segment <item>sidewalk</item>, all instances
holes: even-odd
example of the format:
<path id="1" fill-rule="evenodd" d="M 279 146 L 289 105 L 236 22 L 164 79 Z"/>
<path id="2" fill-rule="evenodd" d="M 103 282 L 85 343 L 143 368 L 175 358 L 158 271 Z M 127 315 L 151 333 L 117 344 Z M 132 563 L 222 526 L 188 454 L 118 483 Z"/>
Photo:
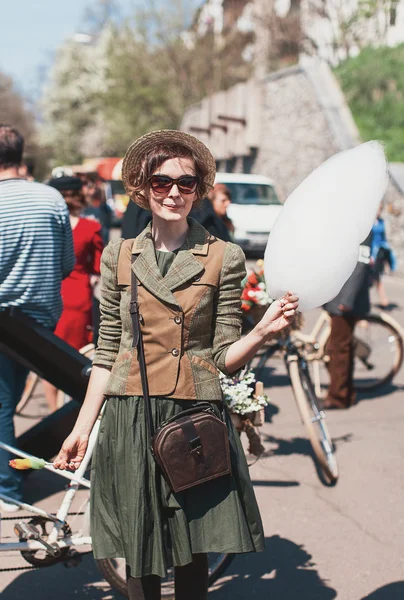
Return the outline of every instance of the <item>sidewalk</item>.
<path id="1" fill-rule="evenodd" d="M 348 411 L 328 413 L 327 419 L 337 450 L 341 478 L 335 487 L 324 487 L 318 479 L 311 457 L 310 446 L 300 421 L 282 361 L 276 361 L 271 381 L 269 419 L 262 429 L 263 442 L 270 454 L 252 466 L 251 472 L 265 527 L 267 546 L 263 554 L 238 556 L 225 575 L 211 590 L 209 600 L 332 600 L 404 600 L 404 588 L 403 433 L 404 427 L 404 370 L 399 373 L 393 385 L 386 389 L 383 398 L 364 398 Z M 118 599 L 101 579 L 91 556 L 86 556 L 78 568 L 67 570 L 61 564 L 48 569 L 0 573 L 1 600 L 24 600 L 30 598 L 69 600 L 73 598 L 93 600 Z M 28 498 L 37 500 L 39 506 L 52 510 L 63 492 L 64 481 L 44 472 L 37 472 L 28 477 L 27 488 Z M 404 304 L 403 282 L 392 279 L 387 282 L 390 299 Z M 34 423 L 26 418 L 17 417 L 19 432 Z M 404 312 L 400 306 L 391 313 L 404 327 Z M 37 397 L 35 411 L 47 412 L 43 398 Z M 1 558 L 1 565 L 14 565 L 10 558 Z"/>

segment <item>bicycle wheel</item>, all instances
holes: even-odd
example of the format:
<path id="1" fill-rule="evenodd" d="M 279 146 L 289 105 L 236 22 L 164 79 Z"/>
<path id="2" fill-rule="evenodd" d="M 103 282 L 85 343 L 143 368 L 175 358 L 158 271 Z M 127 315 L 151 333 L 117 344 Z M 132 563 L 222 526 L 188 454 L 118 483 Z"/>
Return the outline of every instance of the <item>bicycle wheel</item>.
<path id="1" fill-rule="evenodd" d="M 331 438 L 325 420 L 325 414 L 319 404 L 307 367 L 301 364 L 301 360 L 296 356 L 291 356 L 288 365 L 290 378 L 294 395 L 302 421 L 306 428 L 311 445 L 318 465 L 326 479 L 330 483 L 336 482 L 338 478 L 338 467 Z"/>
<path id="2" fill-rule="evenodd" d="M 101 559 L 96 561 L 98 568 L 106 580 L 111 586 L 115 590 L 125 597 L 128 597 L 125 569 L 126 568 L 124 559 Z M 218 579 L 231 563 L 234 557 L 232 554 L 208 553 L 209 571 L 209 587 Z M 174 600 L 174 570 L 170 569 L 166 578 L 162 579 L 161 594 L 162 599 L 167 600 Z M 141 590 L 139 590 L 139 600 L 143 597 Z"/>
<path id="3" fill-rule="evenodd" d="M 39 376 L 33 372 L 29 372 L 27 378 L 23 393 L 19 402 L 16 408 L 16 414 L 20 414 L 25 407 L 32 396 L 35 390 L 37 384 L 39 380 Z"/>
<path id="4" fill-rule="evenodd" d="M 355 357 L 354 362 L 354 386 L 356 390 L 374 390 L 391 381 L 401 367 L 403 360 L 403 339 L 399 327 L 392 318 L 386 315 L 371 314 L 356 324 L 354 332 Z"/>

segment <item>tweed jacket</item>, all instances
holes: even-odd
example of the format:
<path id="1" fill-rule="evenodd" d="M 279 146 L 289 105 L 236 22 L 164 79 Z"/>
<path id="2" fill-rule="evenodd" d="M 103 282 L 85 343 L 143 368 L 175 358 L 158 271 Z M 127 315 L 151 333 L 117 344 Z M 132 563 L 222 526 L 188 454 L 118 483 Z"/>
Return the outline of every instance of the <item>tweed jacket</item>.
<path id="1" fill-rule="evenodd" d="M 228 347 L 241 337 L 241 281 L 245 276 L 245 256 L 237 245 L 217 239 L 193 220 L 189 219 L 190 230 L 187 239 L 177 254 L 166 276 L 162 276 L 157 264 L 150 224 L 136 239 L 111 241 L 103 253 L 101 267 L 101 319 L 98 346 L 93 364 L 110 368 L 111 374 L 105 391 L 105 395 L 143 395 L 136 349 L 132 348 L 133 339 L 131 318 L 129 308 L 131 296 L 131 268 L 137 277 L 140 323 L 144 345 L 150 395 L 193 400 L 220 400 L 222 396 L 218 371 L 226 372 L 225 361 Z M 137 257 L 132 265 L 132 255 Z"/>

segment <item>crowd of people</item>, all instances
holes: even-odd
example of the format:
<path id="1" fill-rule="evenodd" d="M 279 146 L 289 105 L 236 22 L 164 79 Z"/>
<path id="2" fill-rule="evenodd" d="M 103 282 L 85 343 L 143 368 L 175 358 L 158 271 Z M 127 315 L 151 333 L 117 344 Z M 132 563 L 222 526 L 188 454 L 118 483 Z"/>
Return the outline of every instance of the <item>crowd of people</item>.
<path id="1" fill-rule="evenodd" d="M 15 306 L 78 350 L 94 340 L 97 347 L 86 398 L 75 425 L 54 463 L 55 467 L 75 471 L 86 451 L 90 431 L 106 399 L 103 423 L 96 447 L 91 494 L 93 545 L 96 558 L 126 557 L 130 599 L 139 581 L 146 600 L 160 599 L 160 580 L 168 566 L 175 566 L 176 598 L 207 598 L 207 552 L 253 552 L 263 550 L 263 529 L 242 448 L 229 418 L 226 422 L 229 433 L 232 474 L 206 483 L 205 495 L 192 488 L 179 494 L 172 494 L 163 475 L 148 452 L 144 415 L 145 383 L 133 349 L 136 344 L 130 316 L 132 270 L 138 283 L 139 327 L 145 350 L 152 418 L 155 426 L 202 402 L 209 402 L 214 413 L 219 415 L 221 394 L 218 369 L 230 375 L 242 367 L 271 337 L 293 322 L 299 299 L 291 293 L 273 302 L 260 322 L 241 340 L 241 282 L 245 275 L 244 254 L 234 242 L 234 227 L 227 213 L 232 195 L 224 184 L 214 184 L 215 162 L 207 147 L 190 135 L 175 131 L 153 132 L 134 142 L 124 158 L 122 177 L 131 200 L 122 222 L 122 238 L 109 242 L 112 214 L 100 186 L 87 178 L 63 175 L 39 184 L 22 167 L 24 140 L 15 128 L 0 124 L 0 310 Z M 382 279 L 386 263 L 395 270 L 394 254 L 387 242 L 383 218 L 379 212 L 372 234 L 361 245 L 358 266 L 337 297 L 325 307 L 331 315 L 332 327 L 329 345 L 331 383 L 325 401 L 326 408 L 349 408 L 355 401 L 353 386 L 353 331 L 356 321 L 370 310 L 369 291 L 372 275 L 383 307 L 389 305 Z M 0 353 L 0 440 L 15 446 L 13 417 L 27 377 L 27 369 L 5 353 Z M 23 497 L 20 474 L 8 467 L 9 454 L 0 450 L 0 493 L 19 502 Z M 58 407 L 57 389 L 44 381 L 44 388 L 50 411 Z M 0 510 L 13 512 L 19 505 L 0 500 Z M 143 521 L 135 517 L 147 506 Z M 137 485 L 126 485 L 135 477 Z M 236 519 L 237 529 L 228 525 Z"/>

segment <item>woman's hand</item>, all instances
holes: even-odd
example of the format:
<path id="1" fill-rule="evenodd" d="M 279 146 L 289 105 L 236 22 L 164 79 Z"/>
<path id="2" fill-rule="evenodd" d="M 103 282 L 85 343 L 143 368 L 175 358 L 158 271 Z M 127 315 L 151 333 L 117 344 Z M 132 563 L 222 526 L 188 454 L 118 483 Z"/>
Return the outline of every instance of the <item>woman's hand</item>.
<path id="1" fill-rule="evenodd" d="M 260 322 L 246 336 L 235 342 L 228 349 L 225 361 L 225 366 L 229 373 L 233 373 L 248 363 L 270 337 L 279 332 L 291 323 L 295 316 L 298 305 L 298 297 L 292 293 L 288 292 L 284 297 L 273 302 L 264 315 Z"/>
<path id="2" fill-rule="evenodd" d="M 290 292 L 288 292 L 281 298 L 272 303 L 257 326 L 264 337 L 266 337 L 279 332 L 291 323 L 295 317 L 298 306 L 299 297 Z"/>
<path id="3" fill-rule="evenodd" d="M 88 444 L 89 436 L 82 434 L 75 434 L 73 431 L 65 440 L 59 453 L 53 463 L 54 468 L 63 470 L 74 471 L 78 469 L 84 457 Z"/>

